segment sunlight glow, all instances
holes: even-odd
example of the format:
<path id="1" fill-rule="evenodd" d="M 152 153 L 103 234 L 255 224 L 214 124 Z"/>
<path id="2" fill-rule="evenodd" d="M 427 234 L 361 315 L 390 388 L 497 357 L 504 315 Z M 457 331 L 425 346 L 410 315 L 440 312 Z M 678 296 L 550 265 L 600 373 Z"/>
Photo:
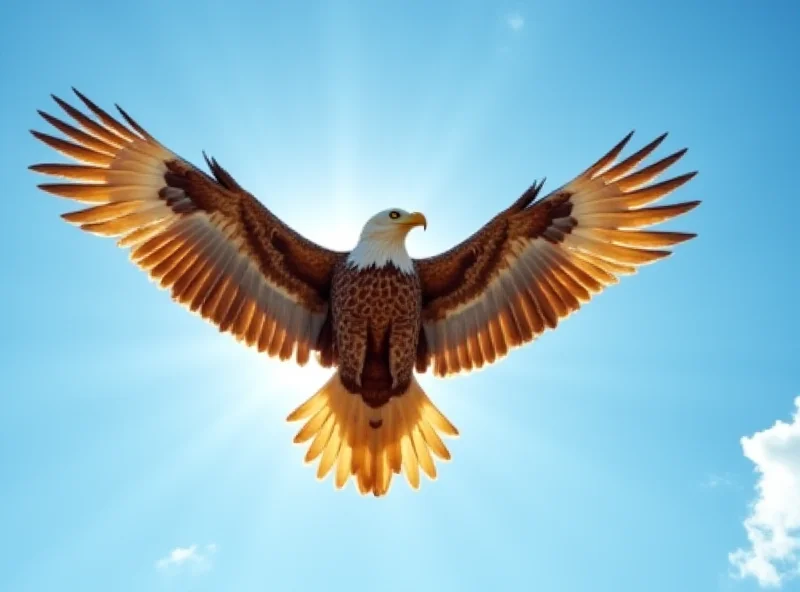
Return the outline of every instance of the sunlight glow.
<path id="1" fill-rule="evenodd" d="M 80 530 L 68 533 L 69 543 L 63 547 L 70 550 L 46 560 L 51 569 L 68 564 L 90 562 L 91 557 L 86 554 L 102 545 L 110 545 L 107 532 L 135 532 L 142 518 L 170 499 L 189 479 L 197 477 L 213 458 L 223 453 L 226 443 L 237 434 L 247 419 L 260 414 L 268 398 L 237 394 L 238 388 L 212 381 L 206 384 L 207 390 L 198 389 L 198 396 L 205 398 L 225 395 L 230 401 L 227 411 L 212 424 L 207 426 L 197 425 L 193 436 L 177 450 L 164 450 L 164 460 L 144 473 L 131 473 L 129 481 L 116 497 L 111 497 L 107 503 L 97 508 L 93 515 L 83 524 Z M 226 340 L 219 338 L 189 346 L 193 352 L 205 352 L 204 358 L 192 358 L 209 365 L 219 364 L 221 383 L 226 383 L 224 374 L 231 370 L 223 356 L 219 356 L 218 343 Z M 126 361 L 116 368 L 125 372 L 135 368 L 139 377 L 141 359 L 133 356 L 134 365 L 126 367 Z M 164 423 L 156 421 L 158 429 L 143 425 L 143 433 L 156 433 L 164 428 Z M 173 372 L 191 376 L 192 369 L 185 366 L 173 366 Z M 125 447 L 125 442 L 118 441 L 114 445 Z"/>
<path id="2" fill-rule="evenodd" d="M 292 361 L 284 362 L 270 358 L 265 354 L 244 346 L 232 339 L 225 339 L 226 335 L 219 338 L 228 343 L 222 349 L 225 371 L 230 380 L 230 388 L 245 393 L 249 397 L 261 400 L 270 407 L 276 406 L 287 413 L 312 395 L 325 383 L 332 371 L 318 365 L 313 356 L 305 367 L 300 367 Z"/>

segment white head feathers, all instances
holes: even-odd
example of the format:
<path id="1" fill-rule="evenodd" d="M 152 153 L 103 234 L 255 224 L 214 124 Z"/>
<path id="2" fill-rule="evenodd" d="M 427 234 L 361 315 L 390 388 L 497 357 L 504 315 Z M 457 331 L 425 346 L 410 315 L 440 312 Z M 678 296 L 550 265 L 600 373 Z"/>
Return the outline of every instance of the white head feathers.
<path id="1" fill-rule="evenodd" d="M 427 227 L 427 221 L 421 213 L 410 213 L 400 209 L 393 209 L 380 212 L 368 220 L 361 233 L 359 241 L 348 257 L 348 262 L 357 269 L 365 269 L 372 266 L 383 267 L 391 263 L 405 273 L 413 273 L 414 269 L 412 261 L 405 247 L 405 240 L 409 231 L 416 226 Z"/>

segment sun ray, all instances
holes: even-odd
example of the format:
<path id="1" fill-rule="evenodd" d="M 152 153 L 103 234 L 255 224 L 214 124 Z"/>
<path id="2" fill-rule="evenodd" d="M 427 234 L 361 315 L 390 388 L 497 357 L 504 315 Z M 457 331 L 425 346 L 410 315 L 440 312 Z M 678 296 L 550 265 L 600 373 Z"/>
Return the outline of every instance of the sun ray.
<path id="1" fill-rule="evenodd" d="M 235 389 L 226 381 L 225 375 L 231 368 L 224 356 L 207 356 L 205 363 L 217 369 L 217 379 L 204 381 L 205 389 L 198 389 L 197 396 L 207 400 L 214 397 L 224 397 L 227 403 L 225 412 L 208 426 L 194 425 L 191 437 L 175 450 L 165 450 L 162 461 L 145 472 L 131 472 L 127 481 L 116 496 L 110 496 L 105 504 L 99 506 L 78 531 L 62 533 L 70 542 L 60 546 L 63 552 L 52 562 L 58 564 L 78 561 L 81 554 L 102 544 L 108 544 L 108 532 L 133 533 L 145 523 L 141 521 L 167 499 L 181 491 L 187 481 L 201 473 L 211 460 L 225 449 L 225 444 L 237 433 L 248 418 L 265 414 L 264 407 L 270 398 Z M 125 434 L 118 434 L 114 446 L 118 451 L 128 449 L 144 434 L 162 433 L 167 426 L 164 415 L 147 420 L 150 425 L 142 424 L 125 440 Z M 104 449 L 98 448 L 94 454 L 105 454 Z M 87 457 L 83 463 L 95 464 Z M 168 391 L 159 395 L 169 396 Z M 264 421 L 276 419 L 271 416 Z M 270 416 L 277 414 L 269 411 Z"/>

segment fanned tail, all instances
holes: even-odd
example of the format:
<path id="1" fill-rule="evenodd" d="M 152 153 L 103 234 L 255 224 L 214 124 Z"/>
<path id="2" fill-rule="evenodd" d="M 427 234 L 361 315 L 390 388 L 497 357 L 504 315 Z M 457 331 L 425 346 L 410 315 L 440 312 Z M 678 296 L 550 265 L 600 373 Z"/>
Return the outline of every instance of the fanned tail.
<path id="1" fill-rule="evenodd" d="M 316 393 L 288 416 L 287 421 L 307 420 L 294 439 L 295 443 L 311 442 L 305 457 L 307 463 L 319 458 L 317 477 L 322 480 L 329 472 L 334 471 L 334 485 L 339 490 L 352 475 L 361 494 L 385 495 L 389 490 L 393 475 L 403 472 L 412 488 L 418 489 L 420 485 L 420 470 L 433 480 L 437 474 L 434 456 L 444 460 L 450 460 L 450 453 L 439 435 L 458 436 L 458 429 L 434 406 L 414 377 L 405 393 L 391 398 L 388 403 L 378 408 L 367 406 L 359 395 L 350 393 L 344 386 L 337 371 Z"/>

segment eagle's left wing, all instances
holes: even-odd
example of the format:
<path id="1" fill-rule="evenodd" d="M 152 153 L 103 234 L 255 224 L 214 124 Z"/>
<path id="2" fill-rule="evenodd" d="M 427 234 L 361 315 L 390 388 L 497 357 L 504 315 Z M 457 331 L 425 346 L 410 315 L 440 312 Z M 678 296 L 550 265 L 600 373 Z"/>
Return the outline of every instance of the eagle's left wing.
<path id="1" fill-rule="evenodd" d="M 39 185 L 47 192 L 90 205 L 62 216 L 91 234 L 119 237 L 118 246 L 131 248 L 131 260 L 163 288 L 170 289 L 173 299 L 253 348 L 284 360 L 293 358 L 302 366 L 309 358 L 310 351 L 319 350 L 319 336 L 328 312 L 330 282 L 334 266 L 345 254 L 328 250 L 299 235 L 244 189 L 214 160 L 208 161 L 213 178 L 167 149 L 120 109 L 128 125 L 117 120 L 75 90 L 94 118 L 55 97 L 56 101 L 81 129 L 44 112 L 39 113 L 69 140 L 34 131 L 36 138 L 80 164 L 41 164 L 30 167 L 37 172 L 73 181 Z"/>
<path id="2" fill-rule="evenodd" d="M 423 334 L 417 357 L 417 371 L 425 371 L 432 361 L 435 375 L 445 376 L 482 367 L 506 355 L 509 349 L 527 343 L 571 313 L 607 286 L 618 282 L 618 275 L 635 273 L 637 267 L 670 255 L 666 248 L 692 238 L 694 234 L 638 230 L 674 218 L 696 207 L 698 201 L 645 208 L 690 180 L 696 173 L 688 173 L 660 183 L 650 184 L 685 153 L 684 149 L 640 170 L 634 170 L 662 141 L 666 133 L 615 166 L 614 162 L 630 138 L 629 134 L 600 160 L 570 182 L 535 202 L 543 184 L 535 184 L 509 208 L 503 211 L 467 240 L 441 255 L 415 261 L 423 291 Z"/>

